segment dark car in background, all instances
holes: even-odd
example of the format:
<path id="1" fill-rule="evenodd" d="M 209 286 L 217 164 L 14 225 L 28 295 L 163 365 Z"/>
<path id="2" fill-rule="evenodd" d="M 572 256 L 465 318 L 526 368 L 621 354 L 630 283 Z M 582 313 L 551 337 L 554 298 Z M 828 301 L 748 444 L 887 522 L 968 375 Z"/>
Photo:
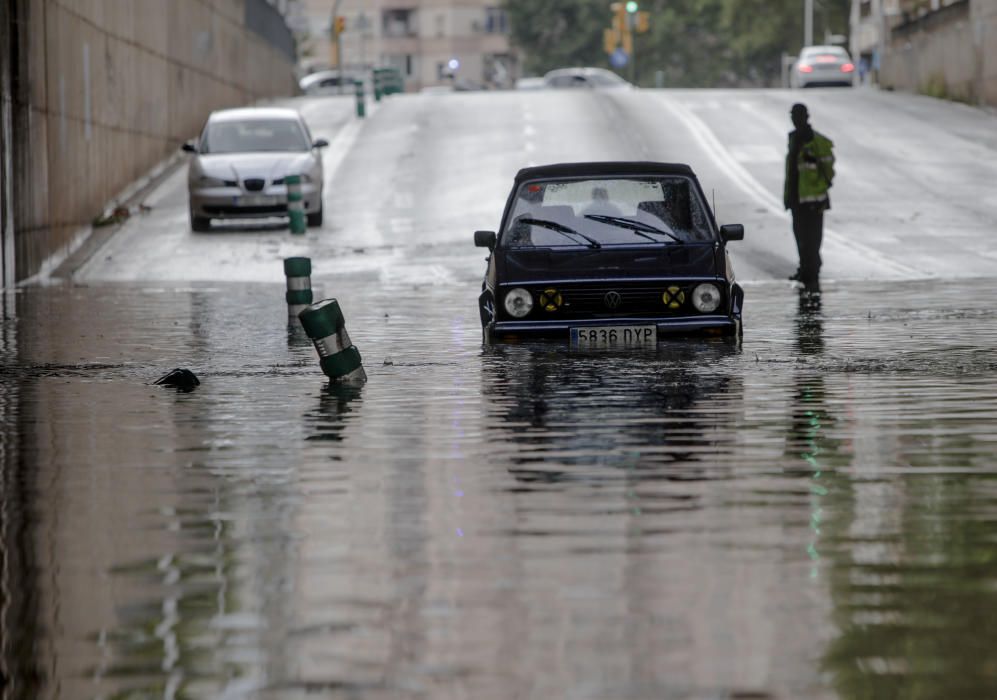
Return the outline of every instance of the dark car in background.
<path id="1" fill-rule="evenodd" d="M 664 335 L 710 334 L 740 339 L 743 291 L 735 280 L 726 242 L 744 238 L 741 224 L 718 227 L 693 170 L 688 165 L 651 162 L 592 162 L 556 164 L 522 169 L 516 176 L 498 231 L 476 231 L 474 244 L 490 251 L 478 305 L 486 343 L 533 338 L 555 339 L 580 347 L 653 346 Z"/>

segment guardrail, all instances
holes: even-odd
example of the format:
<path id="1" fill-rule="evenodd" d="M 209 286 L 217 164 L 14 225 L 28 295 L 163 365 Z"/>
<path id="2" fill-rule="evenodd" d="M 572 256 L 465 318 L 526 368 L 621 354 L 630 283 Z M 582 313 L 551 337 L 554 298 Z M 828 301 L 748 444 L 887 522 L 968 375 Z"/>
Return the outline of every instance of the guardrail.
<path id="1" fill-rule="evenodd" d="M 404 92 L 404 81 L 400 71 L 395 68 L 376 68 L 372 70 L 372 78 L 375 100 L 379 101 L 382 96 Z"/>

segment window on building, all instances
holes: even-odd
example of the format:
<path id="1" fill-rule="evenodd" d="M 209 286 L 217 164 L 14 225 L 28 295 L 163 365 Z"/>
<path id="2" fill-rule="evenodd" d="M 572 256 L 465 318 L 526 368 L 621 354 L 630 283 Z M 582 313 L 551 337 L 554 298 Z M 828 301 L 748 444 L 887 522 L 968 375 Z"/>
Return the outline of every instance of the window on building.
<path id="1" fill-rule="evenodd" d="M 504 34 L 508 33 L 508 19 L 505 10 L 500 7 L 488 7 L 484 9 L 486 14 L 485 18 L 484 31 L 491 34 Z"/>
<path id="2" fill-rule="evenodd" d="M 383 11 L 382 18 L 382 34 L 386 37 L 405 37 L 416 36 L 416 11 L 413 9 L 392 9 Z"/>
<path id="3" fill-rule="evenodd" d="M 444 14 L 441 13 L 436 15 L 435 20 L 436 26 L 435 28 L 437 38 L 442 38 L 445 36 L 446 22 L 446 18 Z"/>

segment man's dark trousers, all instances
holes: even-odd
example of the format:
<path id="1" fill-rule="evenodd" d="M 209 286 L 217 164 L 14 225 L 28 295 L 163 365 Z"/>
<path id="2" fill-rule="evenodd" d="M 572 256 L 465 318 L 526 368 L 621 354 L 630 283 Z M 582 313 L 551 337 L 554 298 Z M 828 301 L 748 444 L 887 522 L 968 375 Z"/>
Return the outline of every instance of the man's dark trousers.
<path id="1" fill-rule="evenodd" d="M 820 250 L 822 241 L 823 219 L 823 207 L 816 205 L 800 204 L 792 208 L 793 224 L 793 230 L 798 249 L 800 263 L 799 276 L 800 281 L 806 285 L 816 285 L 821 265 Z"/>

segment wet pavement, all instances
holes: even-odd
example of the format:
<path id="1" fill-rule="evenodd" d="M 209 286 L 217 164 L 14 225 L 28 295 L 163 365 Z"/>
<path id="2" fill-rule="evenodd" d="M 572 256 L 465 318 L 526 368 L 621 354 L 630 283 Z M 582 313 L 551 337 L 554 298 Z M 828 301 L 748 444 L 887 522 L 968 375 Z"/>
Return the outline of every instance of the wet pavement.
<path id="1" fill-rule="evenodd" d="M 780 283 L 748 284 L 745 341 L 740 349 L 718 341 L 675 341 L 648 353 L 576 353 L 554 344 L 483 348 L 472 298 L 478 275 L 469 267 L 452 285 L 356 287 L 317 275 L 315 287 L 339 298 L 371 379 L 361 388 L 329 387 L 309 341 L 287 321 L 282 286 L 270 284 L 171 285 L 28 288 L 6 298 L 11 317 L 3 325 L 2 435 L 3 657 L 8 697 L 653 698 L 990 697 L 997 694 L 989 616 L 997 600 L 995 443 L 997 314 L 989 300 L 989 281 L 836 284 L 817 299 Z M 193 369 L 203 383 L 190 393 L 150 384 L 175 365 Z"/>
<path id="2" fill-rule="evenodd" d="M 271 223 L 192 235 L 187 227 L 185 172 L 169 177 L 147 201 L 151 208 L 43 284 L 4 294 L 0 346 L 0 668 L 2 698 L 344 698 L 607 699 L 985 698 L 997 696 L 990 613 L 997 603 L 997 352 L 997 311 L 993 309 L 992 160 L 968 156 L 969 143 L 992 150 L 993 117 L 960 106 L 868 91 L 807 91 L 807 101 L 843 154 L 826 240 L 823 294 L 803 296 L 784 279 L 796 265 L 792 239 L 777 200 L 788 109 L 796 92 L 746 91 L 640 91 L 607 98 L 587 91 L 396 96 L 351 123 L 349 98 L 300 102 L 316 137 L 329 138 L 325 225 L 298 237 Z M 495 227 L 516 169 L 545 161 L 615 158 L 691 162 L 726 223 L 746 223 L 746 240 L 730 246 L 746 294 L 744 343 L 679 339 L 633 353 L 571 352 L 560 344 L 482 347 L 476 304 L 484 263 L 471 232 Z M 309 255 L 317 298 L 338 297 L 370 380 L 362 387 L 329 386 L 310 342 L 286 314 L 282 259 Z M 202 384 L 189 393 L 152 384 L 175 366 L 192 369 Z"/>

